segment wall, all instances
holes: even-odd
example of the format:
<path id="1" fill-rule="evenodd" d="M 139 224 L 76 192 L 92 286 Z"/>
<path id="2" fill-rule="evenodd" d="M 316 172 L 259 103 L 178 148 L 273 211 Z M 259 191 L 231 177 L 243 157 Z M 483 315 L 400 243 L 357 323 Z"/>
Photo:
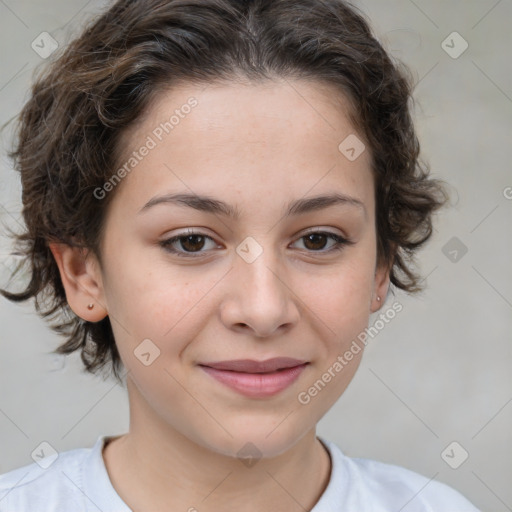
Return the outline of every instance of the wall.
<path id="1" fill-rule="evenodd" d="M 321 421 L 317 433 L 336 442 L 348 455 L 371 458 L 401 465 L 457 488 L 483 510 L 502 512 L 512 509 L 512 475 L 511 454 L 512 387 L 511 356 L 512 300 L 511 234 L 512 186 L 510 143 L 512 112 L 512 78 L 510 62 L 512 3 L 493 0 L 440 1 L 370 0 L 357 4 L 368 14 L 380 39 L 394 56 L 407 62 L 415 74 L 416 120 L 424 159 L 430 163 L 434 175 L 450 182 L 455 205 L 438 216 L 434 238 L 420 255 L 420 265 L 428 285 L 424 294 L 412 298 L 400 292 L 387 300 L 383 312 L 397 299 L 404 309 L 370 340 L 361 367 L 345 394 Z M 0 474 L 33 461 L 29 455 L 42 440 L 50 442 L 58 451 L 92 445 L 100 434 L 125 432 L 129 423 L 125 389 L 82 372 L 78 357 L 63 358 L 49 354 L 59 341 L 28 304 L 17 306 L 3 299 L 0 303 Z M 45 30 L 61 45 L 76 33 L 82 22 L 104 5 L 99 1 L 53 0 L 42 2 L 20 0 L 0 3 L 1 44 L 0 112 L 2 123 L 16 114 L 26 98 L 33 70 L 43 59 L 31 49 L 31 43 Z M 21 195 L 17 172 L 13 173 L 5 153 L 8 130 L 2 134 L 3 147 L 0 174 L 0 220 L 15 228 L 20 221 Z M 1 238 L 0 285 L 5 286 L 12 261 L 5 236 Z"/>

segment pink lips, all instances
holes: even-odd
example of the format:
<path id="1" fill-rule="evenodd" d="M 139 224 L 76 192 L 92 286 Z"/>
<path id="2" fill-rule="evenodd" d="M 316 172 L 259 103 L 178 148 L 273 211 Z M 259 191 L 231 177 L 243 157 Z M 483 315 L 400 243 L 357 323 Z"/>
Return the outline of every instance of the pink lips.
<path id="1" fill-rule="evenodd" d="M 220 382 L 245 395 L 255 398 L 262 398 L 272 396 L 284 390 L 294 382 L 307 365 L 306 361 L 285 357 L 280 357 L 262 361 L 257 361 L 245 359 L 241 360 L 222 361 L 202 364 L 199 365 L 204 371 Z"/>

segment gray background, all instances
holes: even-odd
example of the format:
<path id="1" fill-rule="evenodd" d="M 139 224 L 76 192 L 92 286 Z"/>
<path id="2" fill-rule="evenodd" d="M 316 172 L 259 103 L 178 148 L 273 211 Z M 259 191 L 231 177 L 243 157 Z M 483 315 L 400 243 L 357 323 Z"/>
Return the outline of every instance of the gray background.
<path id="1" fill-rule="evenodd" d="M 512 206 L 512 175 L 510 171 L 510 145 L 512 110 L 512 75 L 510 65 L 512 6 L 511 0 L 415 0 L 368 0 L 356 3 L 371 17 L 376 34 L 392 54 L 410 65 L 415 75 L 416 120 L 424 158 L 430 163 L 434 175 L 449 181 L 454 204 L 437 218 L 435 236 L 419 257 L 428 288 L 422 296 L 410 297 L 402 293 L 389 297 L 383 311 L 397 299 L 405 308 L 369 343 L 361 368 L 346 392 L 319 424 L 317 433 L 337 443 L 348 455 L 371 458 L 406 467 L 455 487 L 483 510 L 502 512 L 512 509 L 512 374 L 511 370 L 512 284 L 510 219 Z M 31 452 L 44 440 L 60 451 L 92 445 L 99 435 L 126 432 L 128 425 L 127 394 L 121 386 L 83 373 L 78 355 L 65 358 L 48 354 L 61 341 L 34 312 L 32 304 L 17 305 L 0 300 L 0 454 L 0 474 L 31 462 Z M 2 46 L 0 86 L 0 123 L 14 116 L 27 98 L 33 69 L 44 60 L 31 49 L 31 42 L 43 31 L 49 32 L 62 46 L 74 35 L 85 20 L 106 2 L 77 0 L 0 0 L 0 35 Z M 3 132 L 0 176 L 0 221 L 16 229 L 20 220 L 21 192 L 17 173 L 13 172 L 5 153 L 9 130 Z M 470 46 L 457 59 L 449 56 L 441 43 L 456 30 Z M 9 255 L 8 240 L 0 238 L 0 285 L 5 286 L 14 261 Z M 455 440 L 458 444 L 450 454 L 452 465 L 460 461 L 464 448 L 470 457 L 455 470 L 440 457 L 444 449 Z M 448 44 L 458 51 L 461 42 L 448 39 Z"/>

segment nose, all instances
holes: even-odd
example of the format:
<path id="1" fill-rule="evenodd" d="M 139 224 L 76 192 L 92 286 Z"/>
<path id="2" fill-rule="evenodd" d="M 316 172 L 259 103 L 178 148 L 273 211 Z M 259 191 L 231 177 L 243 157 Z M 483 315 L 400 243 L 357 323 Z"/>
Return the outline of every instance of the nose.
<path id="1" fill-rule="evenodd" d="M 249 263 L 237 255 L 234 262 L 233 267 L 226 277 L 228 280 L 220 310 L 221 320 L 228 329 L 249 333 L 254 336 L 264 338 L 289 329 L 299 321 L 299 310 L 297 306 L 298 298 L 291 286 L 287 281 L 287 274 L 278 260 L 272 256 L 270 249 L 266 249 L 255 260 Z"/>

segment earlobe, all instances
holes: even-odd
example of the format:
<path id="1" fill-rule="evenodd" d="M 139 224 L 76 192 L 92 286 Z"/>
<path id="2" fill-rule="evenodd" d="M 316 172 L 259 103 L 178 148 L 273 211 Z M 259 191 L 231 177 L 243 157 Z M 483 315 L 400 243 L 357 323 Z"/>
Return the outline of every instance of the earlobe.
<path id="1" fill-rule="evenodd" d="M 370 309 L 372 313 L 377 311 L 381 308 L 384 303 L 387 296 L 388 291 L 390 282 L 390 278 L 391 266 L 381 265 L 376 270 L 375 274 L 374 287 Z"/>
<path id="2" fill-rule="evenodd" d="M 97 322 L 103 319 L 108 313 L 104 299 L 103 285 L 97 259 L 90 253 L 81 248 L 73 247 L 59 243 L 50 243 L 49 247 L 58 266 L 67 301 L 74 313 L 83 319 L 90 322 Z"/>

